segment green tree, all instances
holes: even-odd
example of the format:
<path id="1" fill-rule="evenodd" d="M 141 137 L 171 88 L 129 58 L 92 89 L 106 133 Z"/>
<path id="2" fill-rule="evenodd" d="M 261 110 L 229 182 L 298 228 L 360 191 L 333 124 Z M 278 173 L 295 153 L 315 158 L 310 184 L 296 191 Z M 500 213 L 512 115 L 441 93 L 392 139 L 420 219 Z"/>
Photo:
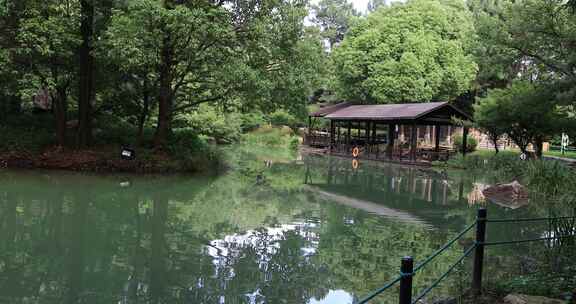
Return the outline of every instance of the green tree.
<path id="1" fill-rule="evenodd" d="M 17 0 L 4 0 L 2 3 L 2 9 L 0 15 L 0 98 L 3 100 L 0 103 L 0 118 L 2 122 L 6 122 L 6 119 L 12 115 L 19 113 L 23 102 L 22 98 L 18 95 L 19 87 L 18 80 L 20 77 L 19 68 L 14 66 L 16 61 L 15 50 L 17 37 L 20 27 L 20 22 L 25 14 L 26 10 L 33 2 L 29 0 L 15 1 Z"/>
<path id="2" fill-rule="evenodd" d="M 172 120 L 181 113 L 196 110 L 201 104 L 208 103 L 220 105 L 220 109 L 238 108 L 246 112 L 259 108 L 269 112 L 280 106 L 302 114 L 307 100 L 315 85 L 323 56 L 320 42 L 307 33 L 303 24 L 307 12 L 305 2 L 274 1 L 231 3 L 227 6 L 221 2 L 215 3 L 194 2 L 170 5 L 149 0 L 132 2 L 126 9 L 116 11 L 102 47 L 104 53 L 119 65 L 125 73 L 137 73 L 141 78 L 159 82 L 157 92 L 153 95 L 158 96 L 158 113 L 155 143 L 158 147 L 164 146 L 173 126 Z"/>
<path id="3" fill-rule="evenodd" d="M 54 113 L 57 142 L 63 146 L 67 137 L 67 121 L 77 117 L 78 128 L 75 138 L 78 146 L 85 147 L 92 144 L 92 126 L 113 120 L 124 126 L 126 121 L 136 125 L 141 139 L 147 120 L 157 123 L 155 141 L 158 148 L 165 145 L 173 127 L 173 120 L 181 114 L 196 112 L 203 103 L 210 103 L 210 110 L 226 113 L 261 111 L 268 114 L 280 108 L 300 118 L 305 117 L 308 98 L 319 85 L 327 64 L 319 29 L 304 24 L 309 11 L 308 0 L 201 1 L 73 0 L 65 1 L 7 0 L 0 16 L 0 113 L 3 125 L 9 115 L 23 113 L 34 108 L 32 100 L 40 92 L 50 96 L 45 99 Z M 25 120 L 22 115 L 11 121 Z M 52 128 L 45 132 L 51 136 Z"/>
<path id="4" fill-rule="evenodd" d="M 496 155 L 499 151 L 498 146 L 498 141 L 506 132 L 507 123 L 504 119 L 497 99 L 493 98 L 485 98 L 485 99 L 474 105 L 474 126 L 487 135 L 494 145 Z"/>
<path id="5" fill-rule="evenodd" d="M 307 106 L 309 97 L 313 95 L 314 91 L 319 88 L 324 84 L 324 78 L 327 73 L 327 58 L 321 42 L 313 28 L 304 29 L 302 36 L 293 47 L 293 51 L 288 56 L 283 56 L 281 64 L 269 69 L 263 77 L 272 82 L 269 103 L 262 99 L 262 103 L 266 105 L 261 109 L 270 114 L 280 108 L 287 110 L 302 121 L 307 117 Z"/>
<path id="6" fill-rule="evenodd" d="M 155 139 L 156 147 L 164 146 L 171 131 L 174 113 L 207 102 L 216 101 L 226 96 L 237 85 L 232 82 L 234 76 L 241 80 L 240 73 L 244 68 L 238 63 L 234 54 L 234 34 L 226 12 L 222 8 L 202 5 L 202 3 L 186 5 L 170 5 L 151 0 L 133 2 L 126 11 L 118 11 L 114 14 L 110 28 L 107 33 L 113 56 L 118 56 L 130 65 L 151 68 L 150 73 L 155 73 L 154 78 L 158 79 L 158 102 L 159 106 Z"/>
<path id="7" fill-rule="evenodd" d="M 562 2 L 538 0 L 526 0 L 513 2 L 504 2 L 496 11 L 484 13 L 481 17 L 485 26 L 479 27 L 485 44 L 501 50 L 516 57 L 515 63 L 516 67 L 514 75 L 526 76 L 526 67 L 530 69 L 529 73 L 536 76 L 540 79 L 546 79 L 557 87 L 558 95 L 564 102 L 573 103 L 576 95 L 575 85 L 576 81 L 576 58 L 574 51 L 574 44 L 576 40 L 576 19 L 571 11 L 565 8 Z M 509 68 L 515 68 L 510 63 Z"/>
<path id="8" fill-rule="evenodd" d="M 542 144 L 548 138 L 570 126 L 574 123 L 563 108 L 559 107 L 553 91 L 544 84 L 536 84 L 523 81 L 517 81 L 507 88 L 490 90 L 486 97 L 480 99 L 476 109 L 475 117 L 482 125 L 499 130 L 505 130 L 506 134 L 513 140 L 523 153 L 528 153 L 527 148 L 529 144 L 533 144 L 537 157 L 542 157 Z"/>
<path id="9" fill-rule="evenodd" d="M 91 144 L 92 140 L 92 136 L 93 102 L 95 94 L 94 83 L 95 83 L 94 58 L 92 52 L 94 43 L 96 4 L 96 0 L 80 0 L 80 26 L 81 44 L 78 49 L 79 65 L 79 70 L 78 79 L 79 83 L 78 110 L 78 122 L 77 145 L 81 147 L 85 147 Z"/>
<path id="10" fill-rule="evenodd" d="M 473 50 L 475 61 L 478 64 L 479 68 L 476 80 L 476 90 L 480 95 L 492 88 L 505 88 L 516 78 L 522 66 L 522 57 L 518 52 L 498 43 L 494 43 L 493 37 L 497 37 L 502 30 L 501 24 L 505 18 L 504 13 L 505 7 L 508 1 L 496 1 L 472 0 L 467 2 L 468 6 L 472 13 L 474 25 L 478 39 L 474 41 Z"/>
<path id="11" fill-rule="evenodd" d="M 387 4 L 387 0 L 370 0 L 368 3 L 368 11 L 371 12 L 376 11 L 379 7 L 388 5 Z"/>
<path id="12" fill-rule="evenodd" d="M 353 4 L 348 2 L 348 0 L 322 0 L 317 5 L 312 6 L 315 16 L 313 21 L 321 27 L 323 38 L 329 42 L 330 48 L 332 48 L 343 40 L 350 26 L 351 18 L 360 14 L 354 9 Z"/>
<path id="13" fill-rule="evenodd" d="M 453 1 L 434 1 L 414 0 L 406 3 L 383 8 L 371 14 L 352 28 L 346 38 L 339 47 L 334 50 L 334 57 L 339 84 L 338 88 L 342 97 L 362 102 L 377 103 L 423 102 L 434 100 L 449 100 L 467 91 L 474 79 L 477 69 L 470 52 L 474 32 L 470 14 L 461 2 Z"/>
<path id="14" fill-rule="evenodd" d="M 75 59 L 76 50 L 80 45 L 80 37 L 75 25 L 79 21 L 77 16 L 78 6 L 72 5 L 63 5 L 57 1 L 47 1 L 42 6 L 29 8 L 25 16 L 20 22 L 20 28 L 16 41 L 15 55 L 18 56 L 14 68 L 19 67 L 21 78 L 19 82 L 20 94 L 24 99 L 31 99 L 41 93 L 46 94 L 49 99 L 54 116 L 57 142 L 62 147 L 66 144 L 66 124 L 68 116 L 69 100 L 73 82 L 77 75 L 77 63 Z"/>

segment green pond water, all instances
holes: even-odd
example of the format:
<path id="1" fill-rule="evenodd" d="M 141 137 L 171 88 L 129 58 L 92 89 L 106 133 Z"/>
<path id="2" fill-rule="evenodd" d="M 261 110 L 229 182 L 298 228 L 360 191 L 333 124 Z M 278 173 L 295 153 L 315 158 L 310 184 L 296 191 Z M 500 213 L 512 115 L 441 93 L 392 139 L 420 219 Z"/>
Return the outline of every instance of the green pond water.
<path id="1" fill-rule="evenodd" d="M 355 170 L 350 160 L 316 156 L 267 158 L 265 149 L 260 154 L 239 153 L 231 169 L 216 176 L 155 176 L 99 175 L 44 171 L 0 171 L 0 303 L 266 303 L 349 304 L 397 275 L 401 256 L 412 255 L 420 261 L 447 241 L 474 220 L 476 207 L 487 205 L 491 217 L 521 217 L 535 214 L 534 207 L 511 209 L 477 201 L 477 189 L 490 179 L 463 171 L 445 172 L 361 162 Z M 415 280 L 418 291 L 442 274 L 471 242 L 471 233 L 418 274 Z M 488 238 L 494 240 L 540 236 L 546 232 L 546 227 L 514 225 L 489 227 Z M 434 291 L 432 297 L 451 295 L 467 288 L 469 281 L 468 260 Z M 506 276 L 499 268 L 507 263 L 505 256 L 518 248 L 490 248 L 487 277 Z M 397 303 L 397 289 L 391 288 L 372 303 Z"/>

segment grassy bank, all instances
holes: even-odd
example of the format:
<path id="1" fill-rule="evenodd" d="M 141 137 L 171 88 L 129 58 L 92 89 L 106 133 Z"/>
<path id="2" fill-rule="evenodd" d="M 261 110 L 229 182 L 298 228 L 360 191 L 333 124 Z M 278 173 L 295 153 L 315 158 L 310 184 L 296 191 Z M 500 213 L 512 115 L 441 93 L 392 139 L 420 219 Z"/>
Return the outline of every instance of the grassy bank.
<path id="1" fill-rule="evenodd" d="M 136 136 L 137 131 L 133 126 L 116 121 L 112 122 L 101 123 L 94 133 L 94 144 L 88 148 L 79 149 L 74 147 L 74 130 L 70 130 L 67 140 L 70 143 L 63 147 L 56 145 L 56 138 L 51 129 L 51 118 L 43 119 L 43 115 L 36 115 L 35 123 L 23 125 L 18 121 L 31 121 L 22 119 L 0 125 L 0 168 L 52 169 L 61 170 L 103 172 L 164 173 L 193 172 L 205 172 L 214 170 L 222 166 L 223 159 L 219 147 L 208 138 L 200 135 L 192 129 L 175 129 L 165 149 L 159 151 L 153 147 L 153 138 L 154 130 L 150 128 L 145 129 L 141 137 Z M 120 152 L 125 147 L 135 150 L 137 157 L 133 160 L 122 160 Z"/>
<path id="2" fill-rule="evenodd" d="M 71 135 L 68 139 L 71 145 L 64 147 L 56 146 L 54 133 L 50 131 L 51 119 L 38 119 L 34 124 L 22 125 L 15 123 L 0 125 L 0 168 L 54 169 L 59 170 L 105 172 L 158 173 L 201 172 L 217 171 L 234 163 L 240 148 L 244 154 L 268 155 L 270 160 L 292 159 L 300 141 L 290 127 L 274 127 L 267 125 L 243 134 L 238 134 L 236 139 L 227 144 L 221 144 L 222 140 L 201 134 L 194 128 L 179 128 L 174 130 L 165 149 L 161 151 L 153 148 L 153 129 L 147 128 L 141 138 L 136 137 L 137 131 L 134 127 L 117 121 L 101 124 L 94 134 L 94 145 L 86 149 L 75 149 L 72 144 L 75 140 Z M 122 147 L 130 147 L 136 151 L 136 160 L 123 160 L 120 156 Z"/>
<path id="3" fill-rule="evenodd" d="M 491 151 L 484 151 L 480 150 L 470 154 L 465 157 L 458 155 L 446 162 L 436 162 L 435 165 L 441 167 L 466 169 L 472 173 L 475 171 L 482 171 L 484 175 L 490 176 L 497 182 L 509 182 L 513 180 L 517 180 L 528 187 L 531 192 L 535 195 L 544 195 L 550 200 L 561 198 L 567 199 L 567 196 L 576 196 L 576 171 L 564 163 L 559 161 L 549 160 L 521 160 L 517 152 L 505 151 L 495 154 Z"/>
<path id="4" fill-rule="evenodd" d="M 565 158 L 576 159 L 576 151 L 568 151 L 563 154 L 559 151 L 547 151 L 543 153 L 545 154 L 543 155 L 547 156 L 560 157 Z"/>
<path id="5" fill-rule="evenodd" d="M 560 158 L 576 159 L 576 151 L 567 151 L 564 155 L 559 151 L 554 150 L 544 151 L 543 155 L 545 156 L 562 157 Z M 490 157 L 495 155 L 495 151 L 491 150 L 480 149 L 470 154 L 470 155 L 474 156 Z M 520 157 L 521 152 L 518 150 L 504 150 L 497 153 L 500 155 L 505 155 L 510 156 Z"/>

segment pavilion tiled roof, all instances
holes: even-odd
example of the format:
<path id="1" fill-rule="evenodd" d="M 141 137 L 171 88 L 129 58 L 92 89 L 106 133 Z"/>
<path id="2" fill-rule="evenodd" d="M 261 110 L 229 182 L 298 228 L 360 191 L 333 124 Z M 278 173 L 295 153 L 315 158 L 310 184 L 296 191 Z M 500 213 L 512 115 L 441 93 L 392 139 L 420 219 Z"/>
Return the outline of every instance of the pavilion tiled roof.
<path id="1" fill-rule="evenodd" d="M 318 117 L 324 117 L 329 119 L 352 120 L 400 120 L 412 120 L 420 118 L 425 115 L 434 111 L 447 107 L 464 117 L 469 118 L 466 114 L 462 112 L 458 109 L 446 102 L 431 102 L 429 103 L 417 103 L 395 104 L 365 105 L 351 105 L 347 104 L 327 113 L 323 116 L 315 116 Z"/>
<path id="2" fill-rule="evenodd" d="M 330 105 L 328 106 L 322 107 L 318 110 L 310 114 L 311 117 L 324 117 L 329 114 L 347 107 L 351 105 L 351 104 L 347 102 L 343 102 L 334 105 Z"/>

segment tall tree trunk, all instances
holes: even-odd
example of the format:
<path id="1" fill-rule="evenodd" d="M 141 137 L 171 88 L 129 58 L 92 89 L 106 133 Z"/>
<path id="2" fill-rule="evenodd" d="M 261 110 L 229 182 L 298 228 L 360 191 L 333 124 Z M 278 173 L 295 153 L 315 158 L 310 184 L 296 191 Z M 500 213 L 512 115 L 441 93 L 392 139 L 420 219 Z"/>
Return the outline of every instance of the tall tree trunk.
<path id="1" fill-rule="evenodd" d="M 533 142 L 535 154 L 537 158 L 538 159 L 542 159 L 543 153 L 543 144 L 544 140 L 541 138 L 535 138 L 534 142 Z"/>
<path id="2" fill-rule="evenodd" d="M 158 122 L 154 141 L 155 147 L 160 149 L 165 147 L 169 135 L 171 131 L 172 112 L 173 94 L 171 86 L 172 82 L 173 51 L 171 44 L 171 38 L 169 33 L 165 33 L 164 41 L 161 56 L 162 63 L 160 67 L 160 75 L 159 80 L 160 84 L 159 93 L 159 105 Z"/>
<path id="3" fill-rule="evenodd" d="M 498 141 L 499 137 L 491 137 L 491 140 L 494 146 L 495 152 L 495 154 L 498 154 L 499 152 Z"/>
<path id="4" fill-rule="evenodd" d="M 67 92 L 66 88 L 60 87 L 57 90 L 55 98 L 53 98 L 53 109 L 55 118 L 56 126 L 56 133 L 57 141 L 59 146 L 66 146 L 67 112 Z"/>
<path id="5" fill-rule="evenodd" d="M 150 94 L 148 81 L 147 77 L 144 78 L 143 87 L 143 107 L 138 119 L 138 134 L 137 136 L 138 140 L 138 145 L 140 145 L 141 144 L 143 140 L 144 126 L 148 118 L 149 113 L 150 109 Z"/>
<path id="6" fill-rule="evenodd" d="M 94 60 L 91 54 L 91 51 L 94 28 L 93 29 L 94 17 L 94 6 L 90 0 L 81 0 L 81 26 L 82 44 L 80 48 L 80 73 L 79 77 L 80 81 L 79 87 L 78 114 L 79 125 L 78 130 L 77 143 L 79 147 L 85 147 L 91 144 L 92 140 L 92 103 L 94 76 Z"/>

